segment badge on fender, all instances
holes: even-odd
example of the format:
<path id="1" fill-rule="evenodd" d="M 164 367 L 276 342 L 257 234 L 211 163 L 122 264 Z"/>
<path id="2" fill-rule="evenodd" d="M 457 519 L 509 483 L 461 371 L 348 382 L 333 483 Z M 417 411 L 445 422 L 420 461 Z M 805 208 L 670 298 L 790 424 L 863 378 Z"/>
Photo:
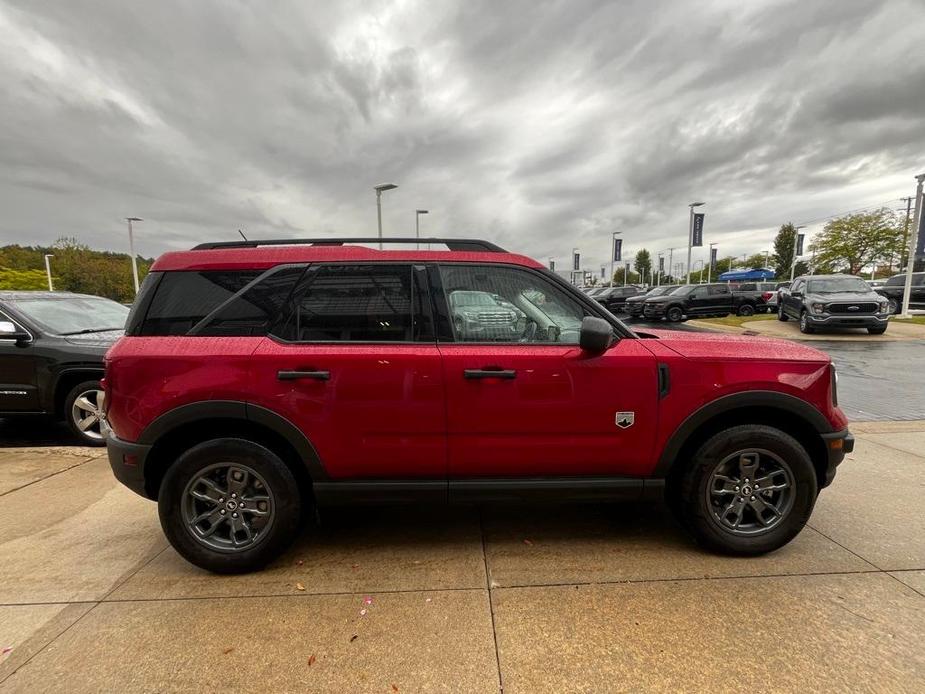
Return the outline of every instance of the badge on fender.
<path id="1" fill-rule="evenodd" d="M 629 412 L 617 412 L 615 418 L 615 422 L 618 427 L 625 429 L 630 427 L 634 424 L 635 418 L 635 413 L 631 411 Z"/>

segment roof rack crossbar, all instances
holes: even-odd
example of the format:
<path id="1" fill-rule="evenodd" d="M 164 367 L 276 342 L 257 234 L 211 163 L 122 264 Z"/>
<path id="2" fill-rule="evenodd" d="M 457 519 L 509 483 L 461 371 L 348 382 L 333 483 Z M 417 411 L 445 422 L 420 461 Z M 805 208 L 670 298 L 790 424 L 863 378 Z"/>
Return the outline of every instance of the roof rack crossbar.
<path id="1" fill-rule="evenodd" d="M 194 246 L 192 250 L 205 250 L 243 248 L 255 248 L 261 246 L 296 245 L 338 246 L 350 243 L 381 243 L 385 244 L 412 243 L 443 244 L 451 251 L 486 252 L 507 252 L 492 242 L 475 239 L 441 238 L 421 238 L 407 237 L 395 238 L 359 237 L 357 238 L 319 238 L 275 239 L 230 241 L 205 243 Z"/>

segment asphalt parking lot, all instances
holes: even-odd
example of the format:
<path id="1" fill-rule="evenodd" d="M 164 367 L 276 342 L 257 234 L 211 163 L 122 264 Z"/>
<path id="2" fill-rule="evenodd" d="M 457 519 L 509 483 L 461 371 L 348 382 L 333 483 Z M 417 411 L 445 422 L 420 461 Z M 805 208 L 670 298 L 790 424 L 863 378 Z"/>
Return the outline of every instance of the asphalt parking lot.
<path id="1" fill-rule="evenodd" d="M 0 458 L 0 691 L 233 691 L 494 692 L 670 690 L 920 691 L 925 671 L 925 517 L 919 506 L 925 486 L 925 423 L 921 421 L 856 421 L 857 446 L 820 499 L 808 526 L 792 544 L 757 560 L 723 557 L 703 552 L 686 537 L 662 504 L 348 509 L 326 512 L 283 558 L 261 573 L 232 577 L 212 576 L 184 562 L 165 542 L 154 506 L 115 483 L 102 451 L 72 446 L 61 429 L 42 423 L 0 423 L 6 446 Z M 841 400 L 852 419 L 900 420 L 922 393 L 917 353 L 896 349 L 911 343 L 882 344 L 877 352 L 852 343 L 833 343 L 832 352 L 841 367 Z"/>

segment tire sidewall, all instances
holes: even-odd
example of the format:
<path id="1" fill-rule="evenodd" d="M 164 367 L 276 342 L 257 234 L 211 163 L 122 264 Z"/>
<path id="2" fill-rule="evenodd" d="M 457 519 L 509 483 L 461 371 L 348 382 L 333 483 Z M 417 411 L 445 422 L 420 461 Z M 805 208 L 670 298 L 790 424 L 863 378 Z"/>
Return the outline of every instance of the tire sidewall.
<path id="1" fill-rule="evenodd" d="M 102 391 L 99 380 L 90 379 L 74 386 L 68 393 L 64 401 L 63 410 L 64 419 L 68 426 L 75 436 L 77 436 L 84 445 L 99 447 L 106 445 L 103 438 L 96 439 L 88 436 L 78 428 L 77 423 L 74 421 L 72 413 L 73 406 L 78 397 L 85 392 L 92 390 Z"/>
<path id="2" fill-rule="evenodd" d="M 738 314 L 739 316 L 746 317 L 754 315 L 755 311 L 753 307 L 747 304 L 743 304 L 745 305 L 740 306 Z"/>
<path id="3" fill-rule="evenodd" d="M 711 549 L 725 553 L 745 555 L 757 555 L 778 549 L 794 538 L 803 528 L 811 515 L 818 493 L 818 480 L 813 464 L 805 450 L 796 440 L 784 432 L 765 425 L 741 425 L 718 433 L 700 447 L 684 477 L 681 495 L 682 513 L 685 523 L 700 543 Z M 751 448 L 765 449 L 779 456 L 789 465 L 794 478 L 795 494 L 792 507 L 786 518 L 769 531 L 757 535 L 745 536 L 735 535 L 723 529 L 715 519 L 706 500 L 708 487 L 713 470 L 720 461 L 737 451 Z"/>
<path id="4" fill-rule="evenodd" d="M 158 509 L 161 525 L 170 544 L 188 561 L 201 568 L 218 573 L 242 573 L 258 569 L 279 555 L 293 540 L 297 531 L 301 514 L 301 501 L 297 483 L 291 471 L 275 453 L 260 445 L 247 440 L 226 438 L 204 442 L 184 452 L 166 472 L 159 491 Z M 213 550 L 197 541 L 186 527 L 182 517 L 181 506 L 185 489 L 192 478 L 202 469 L 217 462 L 241 463 L 257 471 L 273 493 L 276 514 L 263 539 L 254 546 L 240 552 L 226 553 Z"/>
<path id="5" fill-rule="evenodd" d="M 681 308 L 676 306 L 672 306 L 674 307 L 670 307 L 666 313 L 666 317 L 669 322 L 680 322 L 683 317 L 683 312 Z"/>
<path id="6" fill-rule="evenodd" d="M 812 334 L 814 329 L 810 326 L 807 311 L 803 310 L 800 315 L 800 331 L 805 334 Z"/>

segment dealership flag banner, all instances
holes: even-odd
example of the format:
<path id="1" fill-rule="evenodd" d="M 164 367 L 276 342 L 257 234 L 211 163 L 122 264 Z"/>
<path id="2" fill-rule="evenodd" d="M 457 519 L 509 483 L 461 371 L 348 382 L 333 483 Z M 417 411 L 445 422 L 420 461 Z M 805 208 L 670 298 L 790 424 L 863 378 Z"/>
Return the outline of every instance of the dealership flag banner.
<path id="1" fill-rule="evenodd" d="M 580 252 L 573 252 L 573 271 L 579 271 L 580 267 Z"/>
<path id="2" fill-rule="evenodd" d="M 604 279 L 605 277 L 605 271 L 606 271 L 605 267 L 601 267 L 601 278 Z"/>
<path id="3" fill-rule="evenodd" d="M 622 239 L 614 238 L 614 256 L 613 258 L 614 262 L 620 262 L 622 255 Z"/>
<path id="4" fill-rule="evenodd" d="M 797 235 L 797 243 L 796 248 L 795 257 L 800 257 L 803 255 L 804 247 L 803 249 L 804 243 L 804 237 L 805 235 L 801 233 Z"/>
<path id="5" fill-rule="evenodd" d="M 549 263 L 549 268 L 551 271 L 555 271 L 555 260 L 550 260 Z"/>
<path id="6" fill-rule="evenodd" d="M 703 244 L 703 235 L 704 213 L 695 213 L 693 221 L 692 244 L 693 247 L 701 247 Z"/>
<path id="7" fill-rule="evenodd" d="M 631 263 L 626 261 L 625 266 L 625 270 L 624 277 L 627 279 L 631 270 Z"/>
<path id="8" fill-rule="evenodd" d="M 664 257 L 660 256 L 659 259 L 659 273 L 664 274 Z"/>
<path id="9" fill-rule="evenodd" d="M 718 248 L 710 248 L 710 266 L 713 271 L 716 271 L 717 255 Z"/>

